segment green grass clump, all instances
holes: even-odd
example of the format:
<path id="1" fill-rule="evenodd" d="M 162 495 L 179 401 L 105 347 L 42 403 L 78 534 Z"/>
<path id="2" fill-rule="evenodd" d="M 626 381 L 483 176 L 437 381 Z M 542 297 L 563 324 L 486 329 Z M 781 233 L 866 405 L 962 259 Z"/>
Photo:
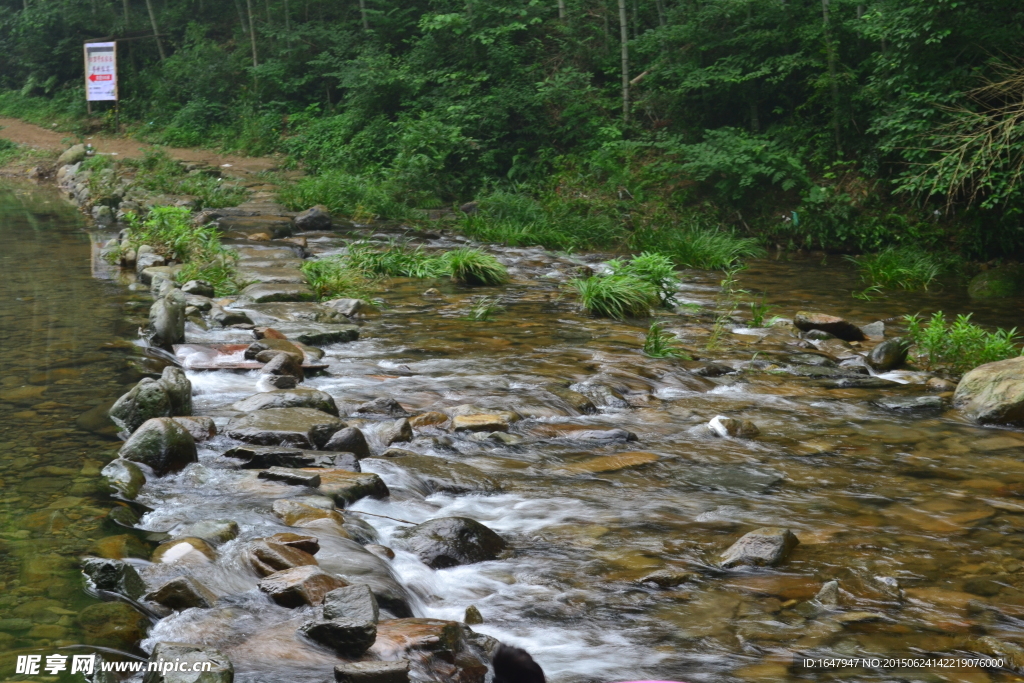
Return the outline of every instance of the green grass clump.
<path id="1" fill-rule="evenodd" d="M 238 292 L 239 286 L 235 279 L 237 254 L 222 247 L 216 227 L 192 225 L 190 212 L 186 207 L 153 207 L 145 219 L 130 215 L 126 237 L 115 254 L 117 256 L 129 247 L 137 249 L 141 245 L 148 245 L 167 258 L 181 262 L 184 266 L 177 279 L 182 282 L 194 279 L 208 280 L 214 286 L 218 296 Z"/>
<path id="2" fill-rule="evenodd" d="M 952 323 L 948 324 L 942 311 L 933 314 L 926 324 L 918 315 L 907 316 L 908 336 L 915 346 L 915 354 L 928 368 L 945 367 L 958 374 L 964 373 L 980 365 L 1018 356 L 1022 354 L 1015 328 L 1009 330 L 999 329 L 991 333 L 981 327 L 970 322 L 971 314 L 957 316 Z"/>
<path id="3" fill-rule="evenodd" d="M 927 290 L 929 286 L 944 270 L 942 260 L 927 252 L 913 247 L 889 247 L 878 253 L 857 257 L 848 257 L 857 267 L 861 274 L 862 279 L 870 285 L 892 289 L 916 290 L 921 289 Z"/>
<path id="4" fill-rule="evenodd" d="M 679 281 L 675 273 L 675 267 L 671 258 L 662 254 L 648 252 L 644 252 L 625 261 L 618 259 L 608 262 L 614 275 L 623 275 L 635 277 L 651 284 L 656 290 L 662 306 L 669 307 L 674 303 Z"/>
<path id="5" fill-rule="evenodd" d="M 468 315 L 466 316 L 468 320 L 482 322 L 488 322 L 497 314 L 502 312 L 506 309 L 501 303 L 500 299 L 496 297 L 484 297 L 475 302 Z"/>
<path id="6" fill-rule="evenodd" d="M 369 282 L 362 272 L 352 267 L 346 257 L 336 256 L 312 261 L 305 261 L 300 268 L 306 276 L 311 287 L 320 301 L 338 298 L 366 298 L 369 288 Z"/>
<path id="7" fill-rule="evenodd" d="M 249 193 L 243 188 L 224 183 L 222 179 L 200 173 L 188 175 L 181 163 L 173 159 L 162 150 L 145 152 L 143 159 L 124 159 L 120 163 L 137 168 L 135 182 L 148 190 L 175 195 L 194 195 L 200 204 L 199 208 L 217 208 L 237 205 L 245 201 Z"/>
<path id="8" fill-rule="evenodd" d="M 655 358 L 675 358 L 683 360 L 691 360 L 691 357 L 676 344 L 677 338 L 664 330 L 661 321 L 653 321 L 650 325 L 645 337 L 643 352 L 648 356 Z"/>
<path id="9" fill-rule="evenodd" d="M 646 228 L 638 230 L 630 237 L 629 244 L 632 249 L 655 252 L 670 257 L 678 266 L 692 268 L 713 270 L 729 268 L 746 258 L 757 257 L 764 255 L 764 250 L 755 239 L 738 237 L 729 232 L 713 228 L 701 227 L 685 227 L 681 228 L 656 229 Z"/>
<path id="10" fill-rule="evenodd" d="M 412 248 L 406 244 L 394 242 L 381 250 L 366 242 L 355 242 L 349 246 L 346 259 L 349 267 L 368 276 L 405 277 L 424 278 L 437 277 L 447 274 L 447 269 L 440 257 L 428 254 L 420 247 Z"/>
<path id="11" fill-rule="evenodd" d="M 629 275 L 612 275 L 573 279 L 569 284 L 577 291 L 582 307 L 593 315 L 618 319 L 647 316 L 659 300 L 658 293 L 655 287 L 645 280 Z"/>
<path id="12" fill-rule="evenodd" d="M 447 272 L 455 282 L 466 285 L 477 286 L 494 286 L 502 284 L 508 281 L 508 274 L 506 268 L 492 255 L 476 248 L 461 248 L 444 253 L 440 258 Z"/>
<path id="13" fill-rule="evenodd" d="M 377 218 L 399 220 L 412 220 L 419 217 L 421 212 L 411 207 L 398 196 L 400 192 L 389 183 L 366 176 L 336 171 L 332 171 L 320 175 L 303 177 L 294 184 L 285 185 L 278 193 L 278 200 L 291 210 L 301 211 L 315 205 L 324 205 L 333 214 L 352 217 L 358 220 Z"/>

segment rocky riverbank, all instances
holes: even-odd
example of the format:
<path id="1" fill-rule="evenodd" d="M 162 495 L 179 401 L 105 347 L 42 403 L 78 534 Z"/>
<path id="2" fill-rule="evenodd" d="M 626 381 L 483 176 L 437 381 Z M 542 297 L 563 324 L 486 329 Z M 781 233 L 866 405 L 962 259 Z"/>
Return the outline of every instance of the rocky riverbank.
<path id="1" fill-rule="evenodd" d="M 347 299 L 317 303 L 300 270 L 303 259 L 339 252 L 354 238 L 384 242 L 402 235 L 433 249 L 462 244 L 460 237 L 398 226 L 355 226 L 315 210 L 294 215 L 261 196 L 239 206 L 197 213 L 198 222 L 215 222 L 249 284 L 238 296 L 216 297 L 206 282 L 177 283 L 177 265 L 148 250 L 122 251 L 125 281 L 137 295 L 150 295 L 149 316 L 137 316 L 145 341 L 155 350 L 152 374 L 127 391 L 108 412 L 127 440 L 103 470 L 126 532 L 101 541 L 83 567 L 95 590 L 118 597 L 102 615 L 156 658 L 169 646 L 216 663 L 219 679 L 261 680 L 259 672 L 315 682 L 355 661 L 385 662 L 389 680 L 483 680 L 495 640 L 466 624 L 499 621 L 501 632 L 515 633 L 516 612 L 550 614 L 556 629 L 585 612 L 599 624 L 652 616 L 671 627 L 674 648 L 693 651 L 697 642 L 764 658 L 754 673 L 787 671 L 770 648 L 830 649 L 870 631 L 874 648 L 897 626 L 926 619 L 932 633 L 952 634 L 946 648 L 1006 651 L 1000 630 L 980 625 L 978 606 L 1007 593 L 978 588 L 977 577 L 997 575 L 1007 586 L 1019 583 L 1008 556 L 993 553 L 995 567 L 876 569 L 862 577 L 853 567 L 875 553 L 847 556 L 862 527 L 842 527 L 831 509 L 788 509 L 787 497 L 813 491 L 823 477 L 845 482 L 871 470 L 865 454 L 915 451 L 929 428 L 941 432 L 951 454 L 973 438 L 994 454 L 1024 447 L 1016 430 L 985 433 L 951 412 L 952 383 L 902 366 L 906 350 L 884 324 L 807 312 L 762 329 L 689 307 L 672 314 L 672 328 L 697 357 L 689 361 L 655 360 L 638 354 L 640 332 L 629 325 L 581 319 L 558 286 L 583 264 L 601 270 L 603 255 L 574 258 L 527 249 L 499 249 L 513 283 L 501 291 L 523 319 L 498 332 L 464 320 L 477 291 L 444 283 L 393 280 L 383 306 Z M 1024 510 L 966 498 L 939 508 L 923 449 L 892 475 L 910 478 L 857 511 L 864 526 L 900 525 L 911 549 L 929 543 L 915 535 L 980 533 L 994 525 L 1013 524 Z M 60 187 L 98 219 L 115 218 L 123 206 L 95 203 L 91 179 L 72 163 L 57 170 Z M 565 558 L 548 576 L 474 568 Z M 972 620 L 973 631 L 928 618 L 917 609 L 922 600 Z M 551 659 L 560 680 L 612 670 Z M 665 672 L 653 645 L 624 668 Z M 1013 391 L 969 394 L 957 404 L 1017 400 Z M 842 428 L 851 414 L 876 436 L 859 441 Z M 512 512 L 553 496 L 562 503 L 513 520 Z M 468 595 L 442 582 L 455 575 L 473 587 Z M 629 496 L 612 514 L 594 501 Z M 786 410 L 811 418 L 806 426 L 783 421 Z M 587 583 L 599 584 L 601 598 L 583 597 Z M 832 464 L 858 452 L 858 464 Z"/>

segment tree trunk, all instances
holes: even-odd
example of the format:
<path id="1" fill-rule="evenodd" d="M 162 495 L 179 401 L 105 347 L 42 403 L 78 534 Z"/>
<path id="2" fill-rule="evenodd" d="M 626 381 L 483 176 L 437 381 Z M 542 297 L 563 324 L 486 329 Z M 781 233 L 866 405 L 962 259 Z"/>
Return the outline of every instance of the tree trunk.
<path id="1" fill-rule="evenodd" d="M 633 36 L 636 40 L 639 36 L 639 11 L 638 0 L 633 0 L 632 16 L 633 22 Z"/>
<path id="2" fill-rule="evenodd" d="M 158 26 L 155 15 L 152 3 L 152 0 L 146 0 L 146 4 L 157 46 L 161 61 L 167 58 L 166 57 L 162 43 L 159 34 Z"/>
<path id="3" fill-rule="evenodd" d="M 558 8 L 558 15 L 560 20 L 565 21 L 567 17 L 567 14 L 565 0 L 558 0 L 557 6 Z"/>
<path id="4" fill-rule="evenodd" d="M 370 29 L 366 5 L 366 0 L 359 0 L 359 4 L 362 26 L 364 31 L 369 31 Z"/>
<path id="5" fill-rule="evenodd" d="M 663 0 L 656 0 L 656 7 L 658 15 L 659 23 L 659 27 L 664 27 L 666 23 L 665 9 Z"/>
<path id="6" fill-rule="evenodd" d="M 758 106 L 757 101 L 752 101 L 749 106 L 750 110 L 750 125 L 752 133 L 756 134 L 760 132 L 760 126 Z"/>
<path id="7" fill-rule="evenodd" d="M 842 152 L 840 136 L 840 117 L 839 94 L 835 58 L 835 47 L 832 40 L 830 26 L 830 11 L 829 0 L 822 0 L 822 9 L 827 52 L 827 60 L 833 108 L 833 125 L 837 157 L 842 157 Z"/>
<path id="8" fill-rule="evenodd" d="M 291 48 L 291 38 L 290 15 L 289 0 L 284 0 L 284 4 L 285 26 L 288 45 Z"/>
<path id="9" fill-rule="evenodd" d="M 622 99 L 623 117 L 623 123 L 628 125 L 630 110 L 629 58 L 628 47 L 628 26 L 625 0 L 618 0 L 620 32 L 621 52 Z"/>
<path id="10" fill-rule="evenodd" d="M 123 7 L 123 11 L 126 33 L 130 28 L 129 0 L 122 0 Z"/>
<path id="11" fill-rule="evenodd" d="M 240 0 L 234 0 L 240 23 L 241 27 L 243 28 L 243 32 L 247 35 L 249 34 L 249 28 L 245 19 L 244 12 L 241 5 Z"/>
<path id="12" fill-rule="evenodd" d="M 271 13 L 270 0 L 265 0 L 265 4 L 266 20 L 268 26 L 272 25 L 271 24 Z"/>
<path id="13" fill-rule="evenodd" d="M 253 19 L 252 0 L 246 0 L 249 24 L 249 32 L 252 51 L 253 65 L 254 68 L 258 66 L 258 62 L 256 40 Z"/>

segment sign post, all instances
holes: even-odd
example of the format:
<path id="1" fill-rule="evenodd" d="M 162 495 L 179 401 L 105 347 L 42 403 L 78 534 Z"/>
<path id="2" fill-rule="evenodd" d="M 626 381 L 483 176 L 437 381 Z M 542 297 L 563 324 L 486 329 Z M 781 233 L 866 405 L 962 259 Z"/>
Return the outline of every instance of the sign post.
<path id="1" fill-rule="evenodd" d="M 115 113 L 119 115 L 117 110 L 118 92 L 116 56 L 116 42 L 84 43 L 85 57 L 85 75 L 86 95 L 89 111 L 91 115 L 91 102 L 96 101 L 115 101 Z"/>

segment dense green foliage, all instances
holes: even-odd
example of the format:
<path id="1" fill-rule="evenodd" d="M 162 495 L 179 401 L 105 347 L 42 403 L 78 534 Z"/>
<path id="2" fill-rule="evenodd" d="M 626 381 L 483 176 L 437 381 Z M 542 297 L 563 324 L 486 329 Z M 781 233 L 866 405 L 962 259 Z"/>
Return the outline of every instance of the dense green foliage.
<path id="1" fill-rule="evenodd" d="M 941 311 L 934 314 L 926 323 L 917 315 L 907 316 L 908 337 L 914 345 L 912 352 L 930 368 L 946 368 L 957 374 L 962 374 L 980 365 L 1021 355 L 1022 351 L 1018 346 L 1019 340 L 1015 328 L 1008 330 L 999 329 L 994 332 L 988 332 L 983 328 L 970 322 L 971 315 L 960 315 L 949 324 Z"/>
<path id="2" fill-rule="evenodd" d="M 411 0 L 405 3 L 266 0 L 262 2 L 44 0 L 0 0 L 0 112 L 81 132 L 114 123 L 108 105 L 86 121 L 82 79 L 82 39 L 112 36 L 141 38 L 120 44 L 121 118 L 136 137 L 174 145 L 210 144 L 250 153 L 283 152 L 315 173 L 283 196 L 295 209 L 322 202 L 343 215 L 410 218 L 414 211 L 479 200 L 478 212 L 465 216 L 462 227 L 477 238 L 568 249 L 609 245 L 665 253 L 681 265 L 722 268 L 752 250 L 744 245 L 713 259 L 690 255 L 687 245 L 755 235 L 762 243 L 866 251 L 902 244 L 949 248 L 971 255 L 1012 253 L 1024 246 L 1024 190 L 1019 181 L 1024 155 L 1024 78 L 1012 59 L 1024 30 L 1024 6 L 1016 0 L 637 0 L 625 3 L 629 88 L 623 89 L 618 5 L 612 0 Z"/>
<path id="3" fill-rule="evenodd" d="M 301 270 L 306 277 L 312 289 L 320 300 L 328 300 L 338 298 L 363 298 L 368 290 L 368 281 L 361 272 L 351 266 L 346 258 L 337 256 L 314 260 L 306 260 L 302 263 Z"/>
<path id="4" fill-rule="evenodd" d="M 943 271 L 943 262 L 933 254 L 911 246 L 888 247 L 880 252 L 851 259 L 857 266 L 864 281 L 870 285 L 893 289 L 898 288 L 908 290 L 927 289 Z"/>

